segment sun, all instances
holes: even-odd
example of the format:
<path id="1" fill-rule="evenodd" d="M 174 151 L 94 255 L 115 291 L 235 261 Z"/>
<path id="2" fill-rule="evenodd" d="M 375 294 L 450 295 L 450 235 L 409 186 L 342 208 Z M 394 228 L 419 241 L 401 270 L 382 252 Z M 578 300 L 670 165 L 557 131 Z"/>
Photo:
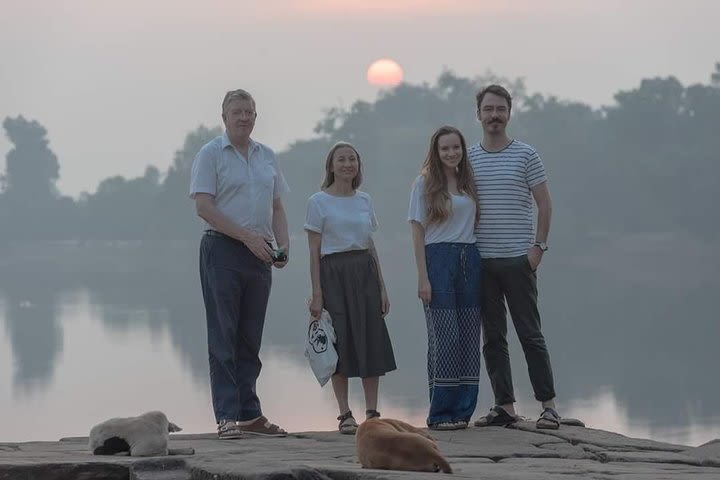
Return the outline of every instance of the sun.
<path id="1" fill-rule="evenodd" d="M 402 67 L 398 63 L 391 59 L 383 58 L 372 63 L 367 70 L 367 80 L 371 85 L 384 86 L 396 86 L 402 82 L 404 74 Z"/>

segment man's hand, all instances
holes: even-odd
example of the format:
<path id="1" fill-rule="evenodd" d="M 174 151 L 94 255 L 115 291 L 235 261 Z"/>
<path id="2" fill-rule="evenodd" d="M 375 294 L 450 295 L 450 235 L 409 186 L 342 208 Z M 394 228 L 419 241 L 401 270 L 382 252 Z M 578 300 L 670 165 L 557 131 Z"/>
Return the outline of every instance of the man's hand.
<path id="1" fill-rule="evenodd" d="M 426 276 L 423 278 L 418 278 L 418 298 L 426 305 L 430 303 L 432 289 L 428 278 Z"/>
<path id="2" fill-rule="evenodd" d="M 285 255 L 285 260 L 283 261 L 277 261 L 272 264 L 276 268 L 281 269 L 285 267 L 289 261 L 289 248 L 286 246 L 280 246 L 277 250 L 277 252 L 283 252 Z"/>
<path id="3" fill-rule="evenodd" d="M 543 251 L 537 246 L 532 246 L 528 251 L 527 255 L 530 266 L 533 271 L 537 270 L 537 269 L 541 262 L 543 254 Z"/>
<path id="4" fill-rule="evenodd" d="M 273 250 L 263 237 L 255 233 L 251 233 L 250 237 L 243 240 L 243 242 L 252 253 L 259 259 L 266 263 L 271 264 L 273 260 L 272 256 Z"/>

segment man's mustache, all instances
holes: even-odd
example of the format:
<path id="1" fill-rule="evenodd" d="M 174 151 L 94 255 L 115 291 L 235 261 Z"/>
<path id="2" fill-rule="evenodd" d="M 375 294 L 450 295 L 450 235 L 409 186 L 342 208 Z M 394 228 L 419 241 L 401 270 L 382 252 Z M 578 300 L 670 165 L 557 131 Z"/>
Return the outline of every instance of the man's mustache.
<path id="1" fill-rule="evenodd" d="M 492 119 L 489 123 L 489 124 L 493 124 L 497 123 L 499 124 L 504 122 L 501 119 L 497 118 L 496 119 Z"/>

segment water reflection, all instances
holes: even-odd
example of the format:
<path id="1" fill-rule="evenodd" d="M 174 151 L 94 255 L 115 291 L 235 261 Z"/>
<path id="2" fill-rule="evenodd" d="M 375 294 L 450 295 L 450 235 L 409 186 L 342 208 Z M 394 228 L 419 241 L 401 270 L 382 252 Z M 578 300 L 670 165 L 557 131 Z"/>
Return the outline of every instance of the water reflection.
<path id="1" fill-rule="evenodd" d="M 5 321 L 5 330 L 12 350 L 12 383 L 16 394 L 22 396 L 43 390 L 52 379 L 57 361 L 61 357 L 63 345 L 63 329 L 58 317 L 58 295 L 40 279 L 32 279 L 20 276 L 3 288 L 3 309 Z"/>
<path id="2" fill-rule="evenodd" d="M 132 260 L 147 267 L 103 274 L 101 266 L 81 272 L 74 268 L 0 276 L 0 319 L 3 323 L 0 358 L 0 413 L 4 440 L 55 439 L 61 436 L 83 435 L 94 422 L 110 416 L 131 415 L 154 408 L 163 409 L 189 432 L 207 431 L 213 427 L 208 388 L 205 322 L 197 274 L 195 245 L 184 245 L 176 251 L 164 252 L 165 260 Z M 720 284 L 714 273 L 718 260 L 692 252 L 661 267 L 632 247 L 628 252 L 615 250 L 615 257 L 587 251 L 548 258 L 541 285 L 542 309 L 563 411 L 596 427 L 644 437 L 695 445 L 718 436 L 719 420 L 713 408 L 720 403 L 720 386 L 710 378 L 719 359 L 715 343 L 720 331 L 709 291 L 720 291 Z M 264 336 L 263 369 L 259 386 L 264 407 L 273 420 L 292 430 L 335 429 L 336 408 L 329 388 L 319 389 L 302 356 L 306 319 L 304 298 L 308 290 L 306 254 L 298 253 L 285 271 L 276 273 Z M 415 298 L 416 281 L 406 235 L 378 243 L 392 303 L 388 324 L 399 368 L 382 382 L 381 411 L 423 424 L 427 402 L 425 370 L 426 336 L 421 308 Z M 519 346 L 513 335 L 511 347 L 520 413 L 532 418 L 537 414 Z M 25 420 L 43 411 L 45 431 L 27 432 Z M 488 383 L 483 377 L 478 408 L 482 411 L 493 403 Z M 362 410 L 362 391 L 353 383 L 353 408 Z M 303 408 L 288 409 L 287 398 Z M 639 274 L 617 275 L 623 270 Z M 299 250 L 305 241 L 296 240 Z"/>
<path id="3" fill-rule="evenodd" d="M 194 378 L 203 381 L 207 380 L 207 354 L 204 312 L 196 272 L 188 271 L 180 275 L 170 275 L 166 273 L 150 272 L 140 276 L 131 273 L 115 274 L 93 274 L 85 284 L 89 294 L 89 302 L 94 315 L 116 336 L 142 327 L 153 340 L 160 332 L 167 331 L 172 344 L 180 356 L 183 367 L 189 370 Z"/>
<path id="4" fill-rule="evenodd" d="M 575 399 L 566 410 L 566 415 L 570 417 L 581 418 L 590 426 L 594 428 L 622 433 L 631 437 L 646 438 L 683 445 L 700 445 L 720 436 L 720 416 L 716 415 L 705 418 L 699 417 L 692 417 L 688 424 L 680 426 L 657 426 L 656 422 L 643 418 L 633 417 L 618 399 L 612 390 L 608 389 L 589 399 Z"/>

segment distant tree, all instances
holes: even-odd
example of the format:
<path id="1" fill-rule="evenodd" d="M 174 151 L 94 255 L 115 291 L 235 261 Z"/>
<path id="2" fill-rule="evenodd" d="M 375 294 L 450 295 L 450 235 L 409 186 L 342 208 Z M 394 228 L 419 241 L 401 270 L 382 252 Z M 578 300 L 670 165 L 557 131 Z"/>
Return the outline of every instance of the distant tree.
<path id="1" fill-rule="evenodd" d="M 638 88 L 615 94 L 616 105 L 606 108 L 606 135 L 605 162 L 608 171 L 603 183 L 612 185 L 613 193 L 608 205 L 616 205 L 615 225 L 636 231 L 688 231 L 706 234 L 718 230 L 708 220 L 708 211 L 703 207 L 713 204 L 718 185 L 717 153 L 720 149 L 720 139 L 717 134 L 717 126 L 720 122 L 720 90 L 707 85 L 684 86 L 675 77 L 643 79 Z"/>
<path id="2" fill-rule="evenodd" d="M 204 145 L 214 138 L 222 134 L 222 129 L 218 127 L 209 128 L 201 125 L 186 135 L 182 148 L 176 151 L 172 164 L 159 188 L 159 192 L 154 206 L 155 216 L 152 229 L 148 232 L 150 236 L 157 238 L 172 239 L 184 239 L 193 238 L 192 235 L 198 231 L 198 222 L 193 203 L 188 197 L 190 185 L 190 176 L 192 164 L 197 153 Z"/>
<path id="3" fill-rule="evenodd" d="M 685 86 L 675 77 L 643 79 L 636 88 L 617 92 L 614 104 L 596 110 L 586 104 L 527 92 L 523 80 L 505 79 L 490 72 L 475 78 L 463 78 L 445 69 L 434 84 L 402 85 L 381 92 L 374 101 L 359 100 L 346 107 L 338 106 L 328 109 L 315 128 L 316 137 L 297 141 L 277 156 L 292 189 L 285 204 L 292 231 L 302 231 L 306 199 L 320 187 L 327 150 L 337 140 L 347 140 L 357 145 L 364 163 L 364 189 L 373 194 L 384 233 L 406 232 L 406 196 L 426 154 L 431 133 L 442 124 L 454 125 L 463 131 L 470 146 L 483 136 L 475 115 L 475 93 L 492 82 L 506 85 L 513 95 L 513 117 L 509 134 L 536 147 L 548 169 L 557 212 L 553 228 L 559 242 L 573 243 L 578 232 L 670 231 L 685 230 L 700 234 L 712 234 L 717 229 L 700 206 L 713 204 L 717 190 L 720 110 L 720 61 L 711 75 L 712 83 Z M 117 239 L 190 239 L 198 232 L 198 221 L 188 194 L 192 162 L 201 146 L 222 133 L 221 128 L 200 126 L 188 133 L 164 176 L 156 167 L 148 167 L 144 175 L 130 180 L 117 176 L 102 180 L 94 194 L 83 195 L 77 204 L 60 196 L 55 185 L 59 177 L 59 162 L 49 148 L 44 127 L 20 117 L 6 119 L 3 125 L 14 147 L 8 155 L 8 169 L 1 179 L 0 223 L 16 227 L 2 230 L 0 240 L 18 232 L 28 238 L 65 238 L 78 234 L 90 238 Z"/>
<path id="4" fill-rule="evenodd" d="M 143 176 L 128 180 L 121 176 L 110 177 L 102 181 L 94 194 L 84 196 L 79 206 L 83 225 L 82 232 L 84 238 L 108 240 L 142 240 L 147 238 L 157 212 L 154 204 L 160 191 L 160 172 L 155 166 L 148 166 Z"/>
<path id="5" fill-rule="evenodd" d="M 47 132 L 45 128 L 36 121 L 28 121 L 22 115 L 15 118 L 8 117 L 4 120 L 3 124 L 7 137 L 14 146 L 7 155 L 6 173 L 3 177 L 4 193 L 9 197 L 29 200 L 34 203 L 51 201 L 60 196 L 55 184 L 59 177 L 59 163 L 57 157 L 48 147 Z"/>
<path id="6" fill-rule="evenodd" d="M 222 134 L 222 129 L 219 127 L 208 128 L 203 125 L 201 125 L 186 135 L 184 142 L 183 147 L 175 152 L 172 165 L 169 168 L 163 184 L 163 192 L 171 193 L 177 193 L 181 190 L 189 191 L 190 172 L 195 156 L 202 146 L 214 138 Z"/>
<path id="7" fill-rule="evenodd" d="M 52 240 L 73 238 L 76 224 L 76 206 L 70 197 L 63 197 L 58 191 L 56 183 L 59 178 L 60 165 L 56 155 L 49 149 L 46 130 L 39 122 L 26 120 L 22 115 L 15 118 L 8 117 L 2 122 L 5 132 L 13 147 L 7 154 L 6 170 L 2 178 L 2 193 L 0 197 L 0 224 L 13 227 L 0 230 L 0 239 L 6 240 L 33 239 Z"/>

